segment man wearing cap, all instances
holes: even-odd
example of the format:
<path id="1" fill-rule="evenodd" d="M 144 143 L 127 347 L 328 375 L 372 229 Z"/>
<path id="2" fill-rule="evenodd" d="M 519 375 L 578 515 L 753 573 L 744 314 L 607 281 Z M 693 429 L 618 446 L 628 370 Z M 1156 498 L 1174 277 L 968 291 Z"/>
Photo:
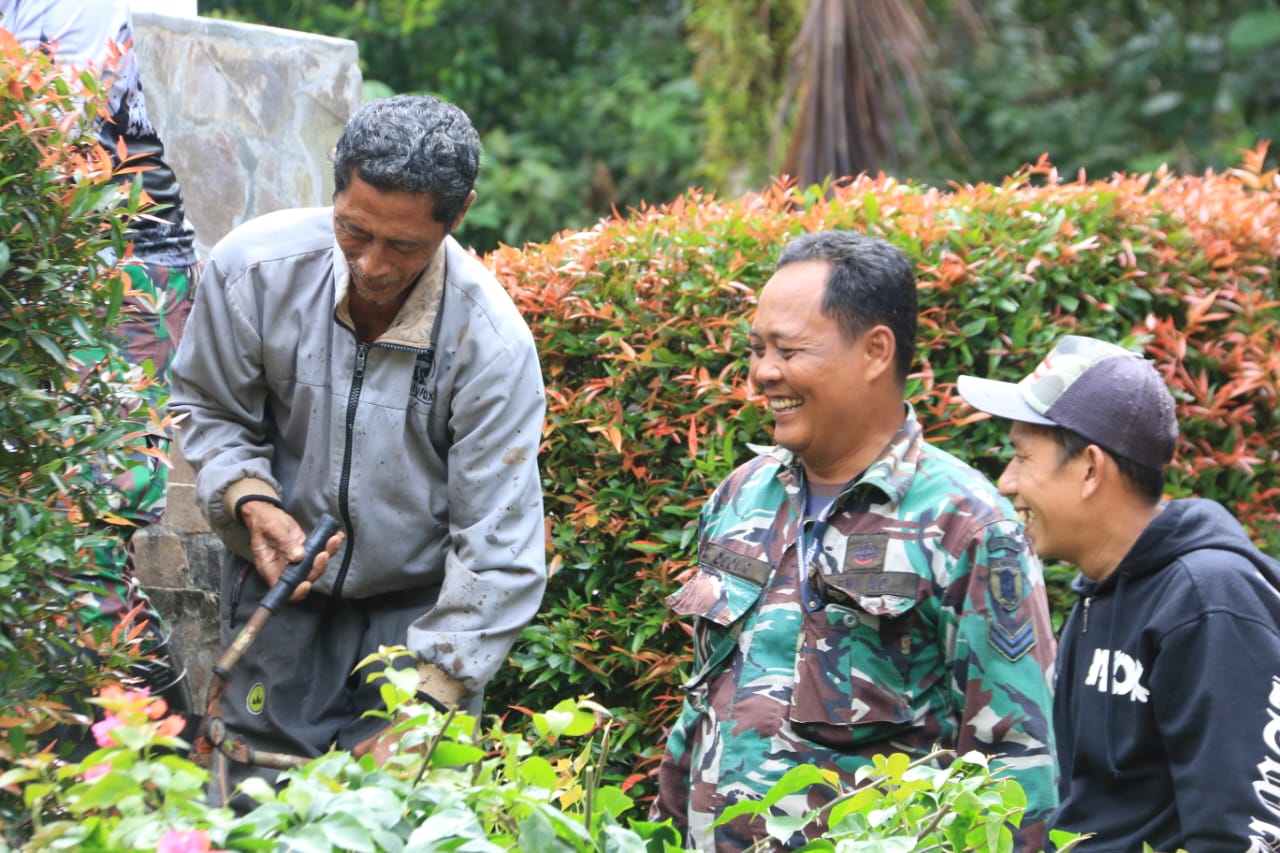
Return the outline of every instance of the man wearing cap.
<path id="1" fill-rule="evenodd" d="M 1079 851 L 1186 850 L 1198 853 L 1280 850 L 1280 565 L 1255 548 L 1238 522 L 1218 504 L 1202 499 L 1163 500 L 1163 468 L 1173 458 L 1178 432 L 1173 398 L 1151 363 L 1115 344 L 1067 335 L 1032 373 L 1018 384 L 961 376 L 958 391 L 976 409 L 1014 421 L 1009 432 L 1014 455 L 997 484 L 1026 518 L 1028 536 L 1040 557 L 1072 563 L 1081 571 L 1072 587 L 1080 596 L 1060 638 L 1054 711 L 1061 803 L 1052 823 L 1054 828 L 1095 834 Z"/>

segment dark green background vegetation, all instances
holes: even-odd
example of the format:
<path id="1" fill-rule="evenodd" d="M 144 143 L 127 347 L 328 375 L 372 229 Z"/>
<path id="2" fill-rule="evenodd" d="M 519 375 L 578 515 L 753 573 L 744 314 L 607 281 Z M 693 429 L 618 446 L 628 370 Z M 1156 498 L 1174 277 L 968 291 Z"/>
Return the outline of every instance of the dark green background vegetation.
<path id="1" fill-rule="evenodd" d="M 426 91 L 456 102 L 473 116 L 488 149 L 477 200 L 460 236 L 479 250 L 543 240 L 563 229 L 588 227 L 612 209 L 667 202 L 694 185 L 728 198 L 762 186 L 782 171 L 803 93 L 828 89 L 866 92 L 878 100 L 869 131 L 878 138 L 847 172 L 879 171 L 935 185 L 998 179 L 1046 153 L 1064 175 L 1153 170 L 1163 162 L 1186 174 L 1237 163 L 1239 150 L 1280 133 L 1280 3 L 1270 0 L 865 0 L 843 5 L 849 32 L 865 38 L 841 76 L 813 80 L 803 74 L 804 56 L 824 48 L 802 32 L 805 16 L 819 5 L 796 0 L 203 0 L 200 12 L 353 39 L 358 43 L 368 95 Z M 923 51 L 913 58 L 889 56 L 876 66 L 877 47 L 892 45 L 885 27 L 917 33 Z M 820 129 L 812 144 L 837 146 L 841 135 Z"/>

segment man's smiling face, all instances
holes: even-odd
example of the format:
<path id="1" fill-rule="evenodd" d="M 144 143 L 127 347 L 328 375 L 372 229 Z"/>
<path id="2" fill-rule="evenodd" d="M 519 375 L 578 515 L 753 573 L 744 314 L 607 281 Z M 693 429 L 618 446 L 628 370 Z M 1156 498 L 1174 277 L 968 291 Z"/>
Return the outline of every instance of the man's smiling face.
<path id="1" fill-rule="evenodd" d="M 1075 562 L 1081 537 L 1088 535 L 1088 525 L 1082 525 L 1077 517 L 1081 501 L 1079 466 L 1088 464 L 1082 455 L 1064 462 L 1062 449 L 1047 428 L 1014 421 L 1009 433 L 1014 455 L 997 482 L 1000 492 L 1010 499 L 1025 524 L 1028 537 L 1041 558 Z"/>
<path id="2" fill-rule="evenodd" d="M 842 463 L 857 455 L 862 448 L 859 425 L 866 416 L 866 359 L 862 349 L 865 336 L 852 342 L 833 319 L 822 314 L 821 306 L 830 264 L 825 261 L 805 261 L 782 266 L 763 289 L 750 332 L 750 384 L 766 398 L 775 420 L 774 442 L 794 452 L 812 476 L 820 480 L 842 470 Z"/>

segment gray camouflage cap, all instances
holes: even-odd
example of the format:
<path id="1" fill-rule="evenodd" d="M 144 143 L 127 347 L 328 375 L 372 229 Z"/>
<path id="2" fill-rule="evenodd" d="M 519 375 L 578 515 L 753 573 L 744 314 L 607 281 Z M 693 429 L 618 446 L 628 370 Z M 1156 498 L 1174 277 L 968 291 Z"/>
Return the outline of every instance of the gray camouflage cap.
<path id="1" fill-rule="evenodd" d="M 1115 344 L 1087 337 L 1070 335 L 1063 338 L 1031 374 L 1016 384 L 966 375 L 959 377 L 958 392 L 972 407 L 995 416 L 1032 424 L 1061 426 L 1114 453 L 1146 467 L 1159 470 L 1173 458 L 1178 432 L 1173 396 L 1150 361 Z"/>

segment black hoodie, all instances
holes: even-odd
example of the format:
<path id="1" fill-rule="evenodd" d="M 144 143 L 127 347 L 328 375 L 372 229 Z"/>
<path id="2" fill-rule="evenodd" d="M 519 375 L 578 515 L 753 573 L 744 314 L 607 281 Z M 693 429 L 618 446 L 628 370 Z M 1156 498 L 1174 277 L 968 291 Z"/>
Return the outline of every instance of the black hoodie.
<path id="1" fill-rule="evenodd" d="M 1157 851 L 1280 851 L 1280 564 L 1260 553 L 1228 511 L 1208 500 L 1170 501 L 1142 534 L 1112 574 L 1098 584 L 1079 576 L 1073 586 L 1081 596 L 1064 628 L 1058 654 L 1054 726 L 1061 772 L 1061 803 L 1053 822 L 1054 828 L 1095 833 L 1078 851 L 1136 853 L 1146 841 Z"/>

